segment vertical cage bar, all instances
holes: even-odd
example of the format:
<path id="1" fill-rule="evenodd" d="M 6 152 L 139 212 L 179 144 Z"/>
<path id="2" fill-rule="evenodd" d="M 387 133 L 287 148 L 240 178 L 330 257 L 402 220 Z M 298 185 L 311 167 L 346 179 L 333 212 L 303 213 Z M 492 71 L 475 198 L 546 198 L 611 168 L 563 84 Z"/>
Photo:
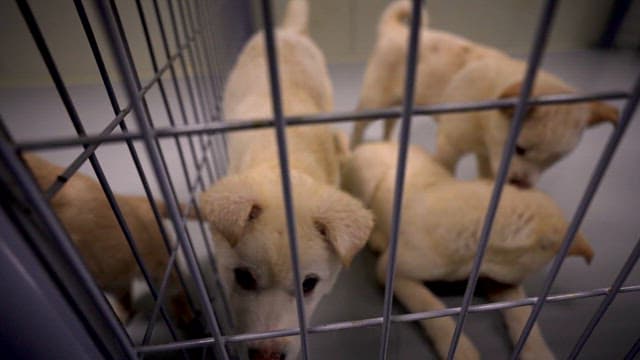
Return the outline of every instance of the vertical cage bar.
<path id="1" fill-rule="evenodd" d="M 109 0 L 114 22 L 119 35 L 118 39 L 122 41 L 124 53 L 127 61 L 131 64 L 132 70 L 132 78 L 138 90 L 141 88 L 140 80 L 135 69 L 135 65 L 120 17 L 114 0 Z M 156 147 L 162 165 L 161 169 L 165 171 L 163 175 L 166 177 L 173 198 L 177 203 L 178 199 L 175 189 L 174 183 L 168 170 L 168 166 L 158 139 L 156 137 L 152 137 Z M 155 62 L 155 57 L 149 34 L 146 27 L 146 23 L 143 18 L 143 14 L 139 12 L 138 15 L 140 16 L 143 27 L 145 38 L 152 63 L 153 70 L 157 72 L 157 65 Z M 154 126 L 146 100 L 142 97 L 140 102 L 144 111 L 145 119 L 151 128 Z M 170 109 L 168 106 L 161 79 L 158 76 L 158 85 L 171 123 L 173 124 Z M 175 138 L 183 174 L 188 175 L 181 146 L 178 139 Z M 192 242 L 190 233 L 185 231 L 189 247 L 192 248 Z M 132 97 L 132 106 L 135 111 L 135 106 L 139 103 Z M 208 254 L 211 254 L 210 247 L 205 243 Z M 200 231 L 207 232 L 202 227 Z M 206 283 L 204 285 L 208 292 Z M 186 182 L 189 183 L 188 177 Z"/>
<path id="2" fill-rule="evenodd" d="M 218 32 L 215 28 L 210 18 L 214 18 L 215 14 L 212 8 L 212 2 L 205 2 L 202 9 L 198 13 L 200 16 L 199 26 L 205 30 L 203 39 L 205 59 L 209 68 L 210 81 L 213 91 L 212 95 L 215 102 L 213 102 L 218 121 L 222 121 L 223 115 L 223 110 L 221 106 L 223 95 L 223 87 L 220 80 L 216 75 L 222 73 L 218 61 L 218 50 L 216 46 L 216 40 L 215 36 Z M 222 134 L 212 135 L 217 148 L 212 149 L 213 154 L 219 163 L 224 166 L 228 158 L 225 134 L 221 133 Z M 198 21 L 197 15 L 194 20 Z"/>
<path id="3" fill-rule="evenodd" d="M 198 108 L 196 104 L 194 88 L 198 90 L 196 86 L 192 84 L 185 59 L 181 51 L 180 56 L 180 63 L 184 78 L 194 118 L 195 124 L 200 124 L 202 120 L 199 114 Z M 174 40 L 177 45 L 180 44 L 180 38 L 175 13 L 173 9 L 173 1 L 167 0 L 167 5 L 172 28 L 173 28 Z M 191 55 L 191 60 L 193 60 L 191 51 L 192 41 L 190 40 L 185 28 L 183 28 L 184 35 L 187 47 L 186 48 L 187 55 Z M 205 135 L 199 134 L 198 138 L 200 146 L 204 156 L 207 156 L 206 147 L 204 140 Z M 212 183 L 214 179 L 213 172 L 208 161 L 206 161 L 205 164 L 209 180 L 208 184 Z M 196 70 L 193 61 L 191 63 L 192 73 Z M 167 51 L 167 59 L 169 62 L 170 55 Z M 201 116 L 206 117 L 204 111 Z M 189 122 L 185 121 L 185 125 Z M 203 183 L 203 189 L 205 186 Z"/>
<path id="4" fill-rule="evenodd" d="M 210 54 L 208 52 L 208 45 L 209 34 L 212 30 L 204 27 L 198 19 L 198 17 L 192 15 L 191 6 L 188 2 L 180 2 L 185 4 L 186 10 L 181 6 L 179 7 L 180 13 L 184 23 L 189 25 L 200 40 L 195 42 L 195 59 L 199 65 L 201 71 L 197 78 L 201 78 L 201 85 L 205 94 L 207 108 L 210 113 L 209 122 L 220 120 L 216 110 L 217 102 L 215 85 L 211 79 L 207 79 L 214 71 L 211 66 Z M 215 146 L 210 148 L 214 168 L 219 169 L 217 176 L 218 178 L 223 172 L 223 165 L 220 161 L 216 153 L 217 143 L 215 135 L 211 134 L 207 137 L 212 140 Z M 201 16 L 204 10 L 199 8 L 197 1 L 194 5 L 196 8 L 195 12 Z"/>
<path id="5" fill-rule="evenodd" d="M 229 360 L 225 347 L 225 342 L 221 335 L 216 316 L 209 301 L 203 278 L 197 263 L 196 256 L 189 242 L 176 199 L 172 193 L 169 182 L 165 174 L 166 170 L 160 158 L 159 150 L 156 143 L 149 123 L 146 118 L 146 114 L 140 101 L 135 101 L 136 87 L 132 66 L 127 60 L 126 51 L 124 44 L 118 33 L 115 21 L 106 0 L 98 0 L 97 4 L 104 27 L 109 39 L 117 61 L 118 67 L 125 83 L 128 95 L 131 100 L 139 127 L 144 137 L 144 142 L 155 172 L 181 247 L 182 247 L 188 267 L 190 271 L 204 310 L 208 326 L 216 342 L 218 353 L 222 359 Z"/>
<path id="6" fill-rule="evenodd" d="M 165 25 L 162 16 L 160 8 L 158 4 L 158 0 L 153 0 L 152 2 L 155 16 L 158 27 L 160 33 L 162 46 L 165 53 L 166 60 L 169 64 L 169 69 L 173 86 L 178 103 L 178 107 L 183 120 L 183 124 L 187 125 L 189 122 L 179 84 L 177 78 L 177 74 L 173 64 L 171 61 L 171 54 L 165 30 Z M 197 154 L 192 136 L 188 136 L 187 141 L 188 145 L 194 165 L 195 166 L 197 162 Z M 183 55 L 183 50 L 179 50 L 178 55 L 178 59 L 182 67 L 185 77 L 185 81 L 189 82 Z M 179 41 L 177 33 L 175 33 L 176 29 L 174 31 L 176 42 L 176 46 L 179 46 Z M 200 180 L 203 190 L 205 186 L 203 179 Z M 201 136 L 198 136 L 202 145 L 202 140 Z M 198 114 L 194 112 L 194 117 Z M 179 143 L 179 138 L 175 140 Z M 188 179 L 188 174 L 184 175 Z M 187 180 L 187 184 L 190 184 L 189 180 Z M 142 7 L 139 8 L 142 12 Z M 208 176 L 211 176 L 210 171 Z"/>
<path id="7" fill-rule="evenodd" d="M 203 54 L 204 58 L 201 63 L 198 36 L 204 43 L 205 35 L 208 31 L 200 26 L 196 28 L 191 16 L 190 6 L 189 3 L 184 3 L 188 10 L 184 10 L 181 2 L 178 7 L 185 33 L 186 35 L 190 26 L 194 39 L 194 43 L 195 57 L 190 50 L 192 64 L 196 64 L 193 69 L 199 68 L 202 72 L 194 76 L 197 81 L 201 83 L 202 90 L 207 97 L 209 93 L 208 82 L 203 79 L 200 82 L 200 77 L 206 76 L 206 72 L 204 63 L 208 60 L 203 48 Z M 227 297 L 224 293 L 224 289 L 221 282 L 217 264 L 209 243 L 209 237 L 205 235 L 207 253 L 214 280 L 214 307 L 218 304 L 223 312 L 223 330 L 230 330 L 234 325 Z M 211 149 L 211 157 L 213 165 L 215 171 L 213 181 L 217 180 L 224 172 L 224 163 L 219 162 L 216 150 L 218 143 L 215 135 L 208 135 L 207 149 L 203 148 L 205 154 Z M 215 111 L 205 99 L 201 97 L 200 101 L 206 105 L 206 109 L 210 111 L 210 115 L 204 122 L 222 121 L 219 117 L 216 119 Z M 192 195 L 194 208 L 198 217 L 201 218 L 199 210 L 195 201 L 195 196 Z M 212 95 L 214 105 L 218 100 Z M 203 112 L 205 107 L 203 104 Z M 190 187 L 190 192 L 193 192 Z M 184 15 L 187 14 L 188 18 Z"/>
<path id="8" fill-rule="evenodd" d="M 187 63 L 186 59 L 187 55 L 191 55 L 191 47 L 196 38 L 193 38 L 187 42 L 187 46 L 183 52 L 187 53 L 186 55 L 181 52 L 180 59 L 180 63 L 183 74 L 184 74 L 187 91 L 193 111 L 195 124 L 199 124 L 206 121 L 204 112 L 201 119 L 196 105 L 194 89 L 198 88 L 193 84 L 189 75 Z M 204 134 L 199 134 L 198 141 L 201 150 L 206 157 L 205 167 L 207 172 L 208 183 L 204 185 L 204 178 L 203 181 L 203 189 L 215 180 L 213 170 L 208 160 L 208 156 L 206 150 L 205 138 L 207 138 L 210 143 L 211 138 Z M 180 44 L 179 30 L 176 17 L 172 5 L 173 1 L 167 0 L 167 7 L 168 9 L 170 22 L 173 29 L 174 37 L 176 44 Z M 185 30 L 184 37 L 187 38 L 187 34 Z M 195 67 L 192 67 L 192 72 L 195 72 Z M 193 66 L 193 62 L 190 64 Z M 189 122 L 185 122 L 186 125 Z"/>
<path id="9" fill-rule="evenodd" d="M 49 72 L 66 109 L 74 128 L 79 136 L 86 136 L 86 132 L 73 103 L 69 93 L 46 43 L 35 18 L 32 13 L 30 8 L 26 2 L 19 1 L 20 9 Z M 140 270 L 153 298 L 157 300 L 157 294 L 149 272 L 144 263 L 129 227 L 117 202 L 115 196 L 98 160 L 94 153 L 91 153 L 88 158 L 95 173 L 106 198 L 120 228 L 128 244 L 136 263 Z M 168 327 L 171 336 L 175 341 L 177 338 L 174 326 L 161 303 L 160 309 L 162 316 Z M 84 145 L 85 150 L 89 148 L 89 145 Z"/>
<path id="10" fill-rule="evenodd" d="M 517 139 L 520 132 L 527 108 L 527 102 L 530 96 L 538 69 L 550 30 L 557 3 L 557 0 L 547 0 L 542 10 L 533 45 L 528 61 L 528 65 L 518 100 L 508 138 L 503 150 L 500 166 L 483 226 L 478 246 L 478 250 L 474 259 L 461 306 L 461 310 L 451 342 L 447 359 L 453 360 L 458 343 L 478 279 L 483 258 L 487 247 L 496 213 L 500 200 Z"/>
<path id="11" fill-rule="evenodd" d="M 398 236 L 401 218 L 402 203 L 408 145 L 410 136 L 411 119 L 414 103 L 415 77 L 418 52 L 422 6 L 422 0 L 413 0 L 409 39 L 409 47 L 406 63 L 405 86 L 399 145 L 394 192 L 390 238 L 388 248 L 389 260 L 386 271 L 384 302 L 382 317 L 383 321 L 380 342 L 379 359 L 384 360 L 388 358 L 389 344 L 391 325 L 391 313 L 393 301 L 394 283 L 398 242 Z"/>
<path id="12" fill-rule="evenodd" d="M 640 257 L 640 239 L 638 239 L 634 248 L 621 269 L 612 285 L 606 297 L 602 301 L 600 305 L 576 343 L 569 356 L 568 359 L 576 359 L 578 355 L 584 346 L 597 325 L 607 310 L 618 294 L 620 289 Z"/>
<path id="13" fill-rule="evenodd" d="M 570 246 L 577 232 L 593 198 L 617 148 L 621 139 L 625 132 L 631 120 L 640 99 L 640 74 L 637 75 L 631 96 L 628 100 L 624 108 L 619 122 L 609 139 L 601 156 L 592 174 L 588 185 L 580 202 L 566 233 L 561 246 L 553 262 L 548 275 L 545 280 L 541 294 L 536 302 L 517 342 L 512 355 L 512 359 L 516 359 L 520 353 L 533 326 L 543 307 L 552 285 L 557 275 L 568 252 Z"/>
<path id="14" fill-rule="evenodd" d="M 302 294 L 302 284 L 299 266 L 298 247 L 296 233 L 296 220 L 293 208 L 293 201 L 287 152 L 287 146 L 285 129 L 286 125 L 283 116 L 276 45 L 270 0 L 262 0 L 262 9 L 264 25 L 264 32 L 268 61 L 268 69 L 271 89 L 271 93 L 279 160 L 281 173 L 283 198 L 285 203 L 285 211 L 289 243 L 296 300 L 297 313 L 300 330 L 300 336 L 303 360 L 309 359 L 308 346 L 308 337 L 305 314 L 304 301 Z"/>
<path id="15" fill-rule="evenodd" d="M 163 275 L 161 281 L 159 289 L 159 296 L 154 305 L 151 316 L 147 325 L 143 338 L 142 345 L 148 344 L 150 340 L 154 330 L 157 317 L 161 310 L 160 304 L 167 290 L 168 282 L 170 277 L 171 271 L 175 264 L 177 268 L 176 261 L 177 256 L 179 243 L 176 243 L 170 251 L 170 255 Z"/>
<path id="16" fill-rule="evenodd" d="M 210 29 L 204 33 L 206 34 L 211 34 L 211 38 L 207 42 L 210 54 L 207 58 L 207 60 L 211 59 L 214 71 L 211 74 L 212 80 L 212 84 L 214 87 L 214 95 L 215 99 L 214 104 L 218 119 L 218 121 L 222 121 L 224 110 L 221 105 L 223 100 L 223 85 L 220 76 L 226 69 L 220 65 L 219 56 L 220 53 L 217 40 L 215 35 L 221 33 L 216 28 L 213 19 L 216 18 L 216 12 L 213 7 L 212 2 L 208 2 L 209 6 L 206 7 L 202 17 L 204 25 Z M 225 133 L 217 134 L 217 139 L 221 140 L 217 142 L 218 146 L 217 153 L 221 153 L 222 157 L 220 160 L 224 165 L 228 158 Z"/>
<path id="17" fill-rule="evenodd" d="M 90 46 L 106 91 L 110 100 L 113 111 L 116 116 L 122 111 L 117 100 L 114 89 L 99 48 L 81 0 L 74 0 L 76 8 Z M 169 253 L 172 246 L 164 225 L 162 222 L 160 213 L 154 198 L 146 175 L 143 168 L 136 149 L 131 140 L 126 140 L 127 147 L 130 153 L 144 190 L 147 199 L 150 205 L 155 220 L 166 248 Z M 176 265 L 175 270 L 188 302 L 191 307 L 193 307 L 193 302 L 188 292 L 182 271 Z M 128 132 L 128 128 L 124 119 L 119 124 L 121 129 L 124 133 Z"/>
<path id="18" fill-rule="evenodd" d="M 152 1 L 161 37 L 163 47 L 168 62 L 172 81 L 178 100 L 179 109 L 184 123 L 187 124 L 188 122 L 174 67 L 170 60 L 170 52 L 159 7 L 156 0 Z M 157 62 L 153 48 L 144 10 L 140 0 L 136 0 L 139 16 L 144 30 L 148 48 L 154 70 L 156 72 L 158 71 Z M 202 236 L 204 244 L 210 264 L 215 267 L 215 262 L 207 233 L 202 220 L 202 216 L 194 198 L 192 198 L 192 203 Z M 176 136 L 175 141 L 177 147 L 183 173 L 187 186 L 191 185 L 191 178 L 187 167 L 184 152 L 179 140 Z M 164 104 L 168 114 L 171 126 L 175 126 L 175 121 L 172 116 L 167 97 L 161 80 L 159 80 L 159 86 Z M 192 137 L 188 135 L 187 140 L 192 157 L 193 164 L 196 166 L 198 162 Z M 196 173 L 196 179 L 202 190 L 206 190 L 203 178 Z M 180 53 L 179 60 L 184 61 Z"/>
<path id="19" fill-rule="evenodd" d="M 204 41 L 203 28 L 197 27 L 192 23 L 190 5 L 185 3 L 187 10 L 184 9 L 183 5 L 186 1 L 178 0 L 178 9 L 182 25 L 183 25 L 185 34 L 191 33 L 194 39 L 193 44 L 193 50 L 189 46 L 189 54 L 192 66 L 194 70 L 194 79 L 198 88 L 199 100 L 204 118 L 204 122 L 214 122 L 216 115 L 209 98 L 215 102 L 214 98 L 209 87 L 209 83 L 205 81 L 206 75 L 206 69 L 201 58 L 202 55 L 200 49 L 201 45 Z M 223 172 L 223 164 L 219 163 L 218 159 L 215 155 L 214 147 L 210 147 L 211 151 L 211 158 L 214 171 L 213 181 L 217 180 Z M 215 144 L 215 135 L 210 134 L 206 137 Z M 187 11 L 189 16 L 186 16 Z"/>
<path id="20" fill-rule="evenodd" d="M 640 338 L 638 338 L 634 344 L 632 346 L 628 353 L 625 355 L 624 360 L 631 360 L 635 359 L 637 354 L 640 353 Z"/>
<path id="21" fill-rule="evenodd" d="M 65 232 L 35 183 L 9 144 L 4 139 L 0 139 L 0 157 L 5 165 L 15 176 L 18 185 L 25 194 L 27 200 L 31 205 L 36 213 L 43 222 L 47 232 L 63 253 L 67 262 L 82 281 L 82 285 L 92 299 L 94 304 L 102 317 L 113 332 L 122 350 L 128 359 L 135 359 L 135 351 L 131 341 L 100 289 L 94 281 L 93 277 L 89 273 Z"/>

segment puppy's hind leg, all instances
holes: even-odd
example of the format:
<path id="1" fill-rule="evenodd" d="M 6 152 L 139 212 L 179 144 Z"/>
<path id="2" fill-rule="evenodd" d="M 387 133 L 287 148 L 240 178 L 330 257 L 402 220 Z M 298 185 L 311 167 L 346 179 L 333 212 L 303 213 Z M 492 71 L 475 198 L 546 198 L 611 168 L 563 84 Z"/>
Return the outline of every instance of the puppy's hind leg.
<path id="1" fill-rule="evenodd" d="M 366 129 L 371 123 L 368 121 L 359 121 L 354 123 L 354 127 L 351 138 L 351 149 L 355 149 L 355 147 L 361 144 L 364 140 L 364 133 Z M 382 139 L 386 141 L 390 140 L 393 132 L 394 126 L 398 119 L 393 118 L 389 118 L 384 120 L 384 128 L 383 135 Z"/>
<path id="2" fill-rule="evenodd" d="M 399 268 L 396 274 L 394 284 L 394 293 L 397 299 L 412 313 L 436 310 L 445 309 L 445 305 L 429 290 L 423 285 L 422 281 L 405 275 Z M 449 317 L 441 317 L 427 320 L 421 320 L 420 323 L 424 330 L 427 336 L 433 343 L 440 357 L 446 359 L 450 343 L 455 327 L 455 323 L 453 319 Z M 459 340 L 455 358 L 464 360 L 471 359 L 480 359 L 479 353 L 475 347 L 463 333 Z M 377 277 L 381 284 L 385 284 L 386 280 L 386 273 L 388 257 L 386 253 L 379 258 L 377 266 Z"/>
<path id="3" fill-rule="evenodd" d="M 520 355 L 520 359 L 524 360 L 535 359 L 555 359 L 554 355 L 548 347 L 537 324 L 532 329 L 528 338 Z M 522 330 L 530 314 L 530 307 L 517 307 L 501 310 L 510 336 L 514 344 L 519 338 Z M 495 301 L 519 300 L 527 296 L 521 286 L 496 285 L 491 287 L 488 291 L 488 296 L 490 300 Z"/>
<path id="4" fill-rule="evenodd" d="M 386 141 L 390 141 L 392 136 L 393 130 L 397 120 L 396 118 L 388 118 L 384 120 L 384 128 L 383 139 Z"/>
<path id="5" fill-rule="evenodd" d="M 363 142 L 364 134 L 364 133 L 366 129 L 369 125 L 369 121 L 358 121 L 354 123 L 353 133 L 352 131 L 350 145 L 351 149 L 355 149 L 355 147 L 359 145 Z"/>

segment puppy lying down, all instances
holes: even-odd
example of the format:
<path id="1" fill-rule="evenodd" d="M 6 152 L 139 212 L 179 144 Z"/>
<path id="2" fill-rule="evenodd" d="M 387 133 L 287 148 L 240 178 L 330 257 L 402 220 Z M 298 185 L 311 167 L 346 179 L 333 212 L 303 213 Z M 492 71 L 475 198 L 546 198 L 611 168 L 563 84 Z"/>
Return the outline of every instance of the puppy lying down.
<path id="1" fill-rule="evenodd" d="M 399 301 L 413 313 L 444 308 L 443 304 L 423 285 L 423 281 L 454 281 L 466 279 L 469 275 L 494 183 L 485 180 L 457 181 L 425 152 L 412 145 L 409 149 L 397 258 L 397 268 L 394 292 Z M 494 289 L 489 295 L 494 301 L 525 297 L 520 283 L 529 275 L 543 268 L 557 252 L 568 226 L 562 212 L 550 197 L 537 190 L 522 190 L 506 184 L 497 212 L 488 246 L 481 268 L 480 275 L 506 285 L 502 288 Z M 397 151 L 397 145 L 392 143 L 372 143 L 359 146 L 343 165 L 343 187 L 359 198 L 373 211 L 376 222 L 369 241 L 370 247 L 380 254 L 377 266 L 378 280 L 384 284 L 387 265 L 387 239 L 390 232 Z M 451 317 L 420 321 L 427 334 L 432 340 L 440 356 L 446 357 L 455 324 Z M 522 353 L 522 359 L 548 359 L 554 357 L 542 338 L 539 329 L 535 327 Z M 516 342 L 530 310 L 520 307 L 502 311 L 511 337 Z M 568 254 L 584 257 L 589 263 L 594 253 L 583 235 L 577 235 Z M 460 359 L 479 359 L 478 351 L 464 335 L 460 340 L 457 353 Z"/>
<path id="2" fill-rule="evenodd" d="M 51 200 L 50 204 L 77 248 L 90 272 L 103 290 L 115 297 L 114 308 L 121 321 L 125 322 L 133 313 L 131 289 L 133 279 L 141 274 L 124 235 L 98 182 L 83 174 L 75 173 Z M 168 255 L 150 205 L 145 197 L 116 195 L 115 197 L 141 256 L 153 282 L 158 286 L 166 267 Z M 58 175 L 62 174 L 64 169 L 32 154 L 24 154 L 23 158 L 33 174 L 40 188 L 45 189 L 54 183 Z M 173 313 L 183 322 L 189 321 L 192 316 L 185 306 L 184 300 L 174 283 L 171 292 L 171 301 Z M 164 204 L 159 204 L 161 213 L 165 213 Z"/>
<path id="3" fill-rule="evenodd" d="M 417 66 L 415 102 L 421 106 L 442 103 L 460 103 L 518 97 L 527 65 L 498 50 L 443 31 L 427 28 L 425 12 L 420 30 L 419 57 Z M 507 178 L 512 184 L 522 187 L 533 186 L 543 171 L 575 148 L 585 128 L 605 122 L 617 123 L 618 109 L 602 102 L 533 106 L 526 115 Z M 459 158 L 468 153 L 474 153 L 478 160 L 479 176 L 493 178 L 497 172 L 513 115 L 513 109 L 445 114 L 436 117 L 438 124 L 437 145 L 434 157 L 453 173 Z M 408 37 L 408 20 L 411 14 L 411 1 L 399 0 L 388 5 L 381 17 L 378 29 L 378 38 L 366 69 L 358 109 L 374 109 L 401 105 L 403 97 Z M 539 71 L 532 92 L 532 96 L 575 93 L 575 89 L 548 72 Z M 353 147 L 361 142 L 368 122 L 357 122 L 352 139 Z M 386 119 L 384 137 L 389 140 L 395 119 Z"/>
<path id="4" fill-rule="evenodd" d="M 297 327 L 296 303 L 276 142 L 273 129 L 236 132 L 229 136 L 229 175 L 215 184 L 201 196 L 201 204 L 214 236 L 217 262 L 233 313 L 237 332 L 258 332 Z M 373 225 L 372 216 L 358 200 L 339 190 L 339 160 L 344 150 L 338 136 L 325 126 L 293 126 L 286 131 L 298 246 L 306 315 L 310 317 L 320 300 L 332 287 L 342 265 L 348 265 L 353 257 L 365 244 Z M 283 25 L 275 32 L 285 115 L 306 114 L 331 111 L 333 106 L 332 89 L 323 55 L 307 34 L 307 1 L 294 0 L 289 3 Z M 225 118 L 237 121 L 273 117 L 264 36 L 261 32 L 252 37 L 241 52 L 227 82 L 224 94 Z M 249 342 L 249 358 L 254 359 L 294 359 L 300 346 L 298 337 L 288 337 Z"/>

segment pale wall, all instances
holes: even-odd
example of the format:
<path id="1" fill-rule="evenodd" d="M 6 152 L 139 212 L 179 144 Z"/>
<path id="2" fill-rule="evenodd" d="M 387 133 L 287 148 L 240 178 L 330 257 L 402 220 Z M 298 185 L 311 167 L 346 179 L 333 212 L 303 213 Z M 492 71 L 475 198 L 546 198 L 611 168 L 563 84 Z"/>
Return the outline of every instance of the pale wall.
<path id="1" fill-rule="evenodd" d="M 533 31 L 542 1 L 516 0 L 435 0 L 427 2 L 432 27 L 449 30 L 517 54 L 525 54 L 533 36 Z M 379 15 L 388 1 L 378 0 L 311 0 L 311 33 L 326 54 L 330 63 L 364 62 L 373 44 Z M 94 63 L 71 1 L 29 0 L 32 6 L 62 73 L 69 84 L 98 82 Z M 49 77 L 14 2 L 7 0 L 0 2 L 0 44 L 3 50 L 0 54 L 0 86 L 50 85 Z M 588 0 L 566 0 L 561 2 L 549 46 L 551 51 L 579 49 L 593 45 L 604 26 L 612 1 Z M 141 28 L 138 23 L 133 0 L 119 0 L 119 4 L 124 21 L 129 30 L 130 42 L 141 73 L 147 78 L 153 73 L 148 58 Z M 159 38 L 155 36 L 154 43 L 158 57 L 164 58 Z M 276 12 L 279 18 L 285 0 L 276 0 Z M 145 8 L 150 10 L 150 1 L 144 0 Z M 155 29 L 155 21 L 150 21 L 151 26 Z"/>
<path id="2" fill-rule="evenodd" d="M 426 0 L 431 27 L 454 32 L 480 42 L 492 45 L 512 53 L 525 54 L 529 48 L 543 1 L 519 0 Z M 330 62 L 364 62 L 374 43 L 378 18 L 389 1 L 383 0 L 312 0 L 311 5 L 311 33 L 326 54 Z M 581 49 L 592 46 L 598 38 L 606 23 L 612 1 L 590 0 L 566 0 L 560 2 L 554 25 L 554 29 L 549 44 L 549 51 L 559 51 Z M 286 3 L 286 0 L 277 0 L 278 15 Z"/>

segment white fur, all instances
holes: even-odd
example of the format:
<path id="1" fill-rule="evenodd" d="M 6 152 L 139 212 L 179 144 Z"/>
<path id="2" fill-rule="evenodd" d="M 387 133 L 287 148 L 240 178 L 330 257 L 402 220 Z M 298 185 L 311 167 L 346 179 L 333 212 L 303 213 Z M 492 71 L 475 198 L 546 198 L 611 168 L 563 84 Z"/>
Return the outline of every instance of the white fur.
<path id="1" fill-rule="evenodd" d="M 261 332 L 298 326 L 290 253 L 274 129 L 237 132 L 229 135 L 229 175 L 218 182 L 201 196 L 202 205 L 216 242 L 216 257 L 235 320 L 238 332 Z M 323 295 L 329 292 L 342 265 L 348 265 L 353 257 L 364 245 L 372 227 L 372 216 L 359 201 L 339 190 L 339 161 L 345 154 L 344 140 L 325 125 L 291 127 L 286 131 L 301 277 L 317 276 L 320 280 L 314 290 L 304 297 L 307 321 Z M 293 0 L 289 4 L 283 27 L 275 30 L 284 115 L 297 115 L 331 111 L 333 107 L 332 90 L 323 54 L 306 34 L 307 1 Z M 269 117 L 273 115 L 263 32 L 251 38 L 242 51 L 229 77 L 224 94 L 224 108 L 227 119 L 234 121 Z M 257 341 L 248 344 L 253 359 L 278 359 L 284 353 L 288 359 L 295 357 L 300 346 L 298 336 Z M 234 269 L 247 268 L 253 275 L 258 286 L 254 291 L 245 289 L 234 279 Z"/>
<path id="2" fill-rule="evenodd" d="M 425 21 L 420 31 L 419 54 L 416 77 L 415 102 L 419 105 L 478 101 L 514 97 L 518 96 L 525 72 L 526 64 L 510 57 L 503 52 L 446 32 L 428 29 Z M 615 123 L 619 114 L 612 106 L 599 102 L 536 107 L 525 119 L 524 125 L 518 140 L 518 145 L 526 149 L 527 153 L 523 155 L 515 154 L 507 177 L 511 183 L 525 187 L 534 185 L 542 171 L 575 148 L 585 128 L 606 121 Z M 438 122 L 437 148 L 435 158 L 453 172 L 458 161 L 466 153 L 473 153 L 477 156 L 479 176 L 491 178 L 495 177 L 510 126 L 512 111 L 488 111 L 447 114 L 435 117 Z M 391 2 L 381 17 L 376 45 L 367 65 L 358 110 L 384 108 L 402 104 L 406 63 L 408 35 L 407 20 L 410 16 L 411 2 L 407 0 Z M 573 93 L 575 90 L 556 77 L 544 71 L 539 71 L 531 96 Z M 357 122 L 352 137 L 352 147 L 361 142 L 368 122 Z M 388 119 L 385 123 L 384 139 L 389 140 L 396 119 Z"/>
<path id="3" fill-rule="evenodd" d="M 423 285 L 423 281 L 453 281 L 464 280 L 469 276 L 493 186 L 491 182 L 485 180 L 458 181 L 419 147 L 411 146 L 408 153 L 401 222 L 397 252 L 397 268 L 394 291 L 398 299 L 412 312 L 418 312 L 445 308 L 443 304 Z M 528 275 L 543 268 L 555 255 L 568 228 L 561 211 L 550 197 L 537 190 L 523 190 L 507 185 L 504 189 L 479 275 L 508 285 L 491 290 L 489 296 L 496 299 L 512 299 L 525 296 L 519 285 Z M 391 228 L 391 215 L 396 171 L 397 145 L 390 143 L 372 143 L 359 146 L 344 164 L 343 187 L 364 201 L 374 212 L 376 223 L 369 242 L 371 249 L 380 254 L 377 266 L 378 279 L 384 285 L 388 259 L 387 238 Z M 433 341 L 440 356 L 446 357 L 455 323 L 450 317 L 421 321 L 427 334 Z M 521 356 L 527 359 L 547 359 L 553 357 L 536 327 Z M 505 321 L 512 337 L 516 337 L 526 320 L 527 308 L 504 311 Z M 577 235 L 569 254 L 581 255 L 589 262 L 594 252 L 582 235 Z M 480 357 L 470 340 L 462 336 L 457 353 L 460 359 L 475 359 Z"/>

